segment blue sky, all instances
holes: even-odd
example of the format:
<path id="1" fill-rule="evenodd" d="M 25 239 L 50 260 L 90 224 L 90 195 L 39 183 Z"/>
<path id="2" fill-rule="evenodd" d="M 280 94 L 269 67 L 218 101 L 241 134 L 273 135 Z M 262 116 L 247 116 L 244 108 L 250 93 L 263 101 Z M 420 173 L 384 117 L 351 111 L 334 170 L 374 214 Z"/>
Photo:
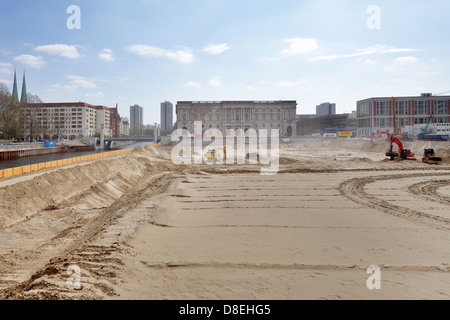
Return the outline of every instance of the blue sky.
<path id="1" fill-rule="evenodd" d="M 2 1 L 0 16 L 1 39 L 0 44 L 0 81 L 12 87 L 13 71 L 17 69 L 20 91 L 22 72 L 26 69 L 28 91 L 38 95 L 46 102 L 80 101 L 111 107 L 118 103 L 121 115 L 129 117 L 129 105 L 139 104 L 144 107 L 145 123 L 159 122 L 160 102 L 189 100 L 200 101 L 238 100 L 298 100 L 298 114 L 315 113 L 315 106 L 323 102 L 336 102 L 338 114 L 356 109 L 356 101 L 375 96 L 409 96 L 427 92 L 438 93 L 450 91 L 450 34 L 450 1 L 401 1 L 323 0 L 305 1 L 295 0 L 97 0 L 93 1 L 61 0 Z M 67 20 L 73 15 L 66 10 L 73 4 L 80 8 L 80 29 L 68 29 Z"/>

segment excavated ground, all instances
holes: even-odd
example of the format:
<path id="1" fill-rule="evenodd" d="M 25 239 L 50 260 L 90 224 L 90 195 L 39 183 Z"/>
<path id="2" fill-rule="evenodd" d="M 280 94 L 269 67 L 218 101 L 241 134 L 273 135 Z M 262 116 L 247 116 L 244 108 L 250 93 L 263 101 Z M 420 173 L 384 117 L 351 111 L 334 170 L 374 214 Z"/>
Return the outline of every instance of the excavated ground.
<path id="1" fill-rule="evenodd" d="M 141 147 L 127 155 L 44 171 L 0 181 L 0 299 L 319 299 L 450 298 L 450 172 L 448 143 L 405 142 L 418 156 L 426 148 L 433 148 L 445 161 L 439 165 L 430 165 L 415 161 L 387 161 L 384 155 L 388 146 L 387 141 L 345 140 L 303 141 L 281 146 L 280 169 L 274 176 L 261 176 L 261 165 L 174 165 L 170 158 L 170 150 Z M 367 267 L 378 264 L 382 270 L 383 288 L 376 292 L 366 289 Z M 80 271 L 80 288 L 71 286 L 74 277 L 73 266 Z"/>

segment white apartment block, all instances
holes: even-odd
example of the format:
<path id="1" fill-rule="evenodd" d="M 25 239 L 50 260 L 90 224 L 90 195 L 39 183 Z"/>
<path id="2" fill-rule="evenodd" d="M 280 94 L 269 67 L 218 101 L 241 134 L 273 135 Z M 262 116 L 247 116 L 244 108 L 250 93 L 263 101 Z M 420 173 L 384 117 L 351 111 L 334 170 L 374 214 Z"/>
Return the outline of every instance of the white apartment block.
<path id="1" fill-rule="evenodd" d="M 120 124 L 120 135 L 123 136 L 129 136 L 130 134 L 130 123 L 128 118 L 122 118 Z"/>
<path id="2" fill-rule="evenodd" d="M 102 106 L 95 106 L 81 102 L 76 103 L 51 103 L 29 104 L 20 108 L 20 117 L 23 125 L 25 137 L 29 137 L 31 133 L 31 128 L 33 128 L 33 140 L 62 138 L 71 139 L 78 139 L 84 137 L 93 137 L 96 133 L 100 133 L 103 124 L 105 131 L 105 137 L 110 137 L 110 113 L 109 108 Z"/>

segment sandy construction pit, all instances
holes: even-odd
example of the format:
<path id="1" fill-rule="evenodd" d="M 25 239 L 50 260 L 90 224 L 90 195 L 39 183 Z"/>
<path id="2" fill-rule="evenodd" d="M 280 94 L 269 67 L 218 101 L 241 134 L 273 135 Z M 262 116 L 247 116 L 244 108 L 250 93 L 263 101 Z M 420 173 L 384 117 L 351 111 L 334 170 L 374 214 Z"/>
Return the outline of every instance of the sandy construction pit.
<path id="1" fill-rule="evenodd" d="M 387 161 L 385 156 L 389 143 L 383 140 L 344 139 L 319 141 L 301 140 L 281 147 L 280 169 L 277 175 L 263 176 L 258 165 L 228 165 L 177 166 L 171 162 L 168 149 L 140 148 L 127 155 L 45 171 L 0 181 L 0 299 L 302 299 L 450 299 L 450 147 L 448 143 L 426 142 L 405 142 L 405 146 L 415 152 L 419 161 Z M 441 165 L 430 165 L 420 162 L 423 149 L 431 147 L 446 161 Z M 379 290 L 368 290 L 369 266 L 378 266 L 381 273 Z M 76 267 L 80 275 L 69 272 Z"/>

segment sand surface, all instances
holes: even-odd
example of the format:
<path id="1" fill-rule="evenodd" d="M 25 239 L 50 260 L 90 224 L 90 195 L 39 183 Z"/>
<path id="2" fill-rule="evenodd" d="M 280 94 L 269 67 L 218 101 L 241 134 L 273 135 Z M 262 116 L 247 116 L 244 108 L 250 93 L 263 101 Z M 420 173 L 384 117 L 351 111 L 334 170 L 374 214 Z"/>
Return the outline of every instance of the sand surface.
<path id="1" fill-rule="evenodd" d="M 7 299 L 305 299 L 450 299 L 450 144 L 435 142 L 405 142 L 405 146 L 413 150 L 419 161 L 387 161 L 384 154 L 390 144 L 384 140 L 344 139 L 319 141 L 302 140 L 281 145 L 280 169 L 277 175 L 263 176 L 258 165 L 225 165 L 177 166 L 172 163 L 168 149 L 141 147 L 127 155 L 64 167 L 0 181 L 0 298 Z M 381 272 L 381 290 L 368 290 L 368 266 L 378 266 Z M 423 148 L 433 148 L 445 161 L 440 165 L 428 165 L 420 161 Z M 74 265 L 80 270 L 80 288 L 69 288 L 67 281 L 74 275 L 66 270 Z"/>

